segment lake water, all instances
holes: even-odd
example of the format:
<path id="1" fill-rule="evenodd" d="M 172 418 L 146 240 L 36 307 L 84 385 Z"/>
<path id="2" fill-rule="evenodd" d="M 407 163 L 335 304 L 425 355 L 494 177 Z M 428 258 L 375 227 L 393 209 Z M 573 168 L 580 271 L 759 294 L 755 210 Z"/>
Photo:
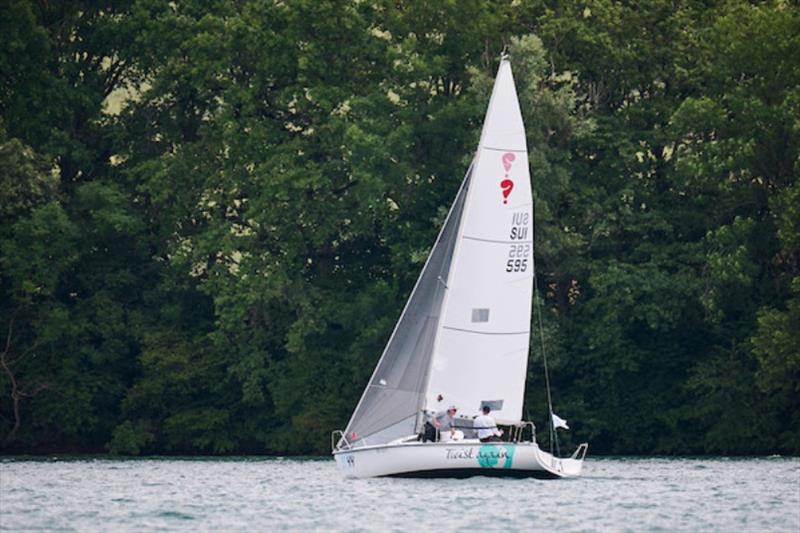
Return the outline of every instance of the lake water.
<path id="1" fill-rule="evenodd" d="M 374 479 L 342 480 L 331 459 L 199 458 L 184 459 L 166 458 L 125 460 L 93 459 L 37 459 L 0 459 L 0 530 L 136 531 L 144 528 L 173 531 L 288 530 L 381 531 L 503 531 L 556 529 L 570 531 L 800 531 L 800 458 L 733 459 L 617 458 L 589 458 L 582 478 L 570 480 L 501 479 L 476 477 L 464 480 Z"/>

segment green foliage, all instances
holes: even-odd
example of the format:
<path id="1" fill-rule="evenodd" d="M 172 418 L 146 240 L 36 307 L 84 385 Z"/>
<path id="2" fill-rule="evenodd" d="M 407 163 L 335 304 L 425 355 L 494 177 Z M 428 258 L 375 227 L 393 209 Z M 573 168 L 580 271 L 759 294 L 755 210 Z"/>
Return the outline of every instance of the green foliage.
<path id="1" fill-rule="evenodd" d="M 154 440 L 154 436 L 152 432 L 148 431 L 146 424 L 141 423 L 135 424 L 128 419 L 114 429 L 109 447 L 109 451 L 113 454 L 138 455 Z"/>
<path id="2" fill-rule="evenodd" d="M 0 7 L 0 374 L 0 435 L 4 452 L 109 451 L 116 453 L 324 453 L 331 430 L 344 426 L 403 306 L 472 156 L 500 52 L 507 43 L 527 128 L 536 215 L 535 256 L 543 338 L 533 338 L 525 408 L 541 429 L 547 413 L 541 364 L 547 355 L 557 413 L 570 420 L 573 443 L 587 438 L 600 453 L 799 453 L 800 187 L 800 15 L 790 2 L 648 3 L 516 1 L 345 1 L 32 2 L 13 0 Z"/>
<path id="3" fill-rule="evenodd" d="M 785 310 L 771 309 L 764 309 L 759 312 L 757 333 L 752 338 L 755 353 L 759 360 L 760 369 L 757 375 L 759 385 L 767 392 L 782 392 L 789 396 L 796 397 L 800 383 L 800 328 L 800 301 L 797 297 L 800 292 L 800 278 L 795 278 L 793 285 L 793 298 L 787 301 Z"/>

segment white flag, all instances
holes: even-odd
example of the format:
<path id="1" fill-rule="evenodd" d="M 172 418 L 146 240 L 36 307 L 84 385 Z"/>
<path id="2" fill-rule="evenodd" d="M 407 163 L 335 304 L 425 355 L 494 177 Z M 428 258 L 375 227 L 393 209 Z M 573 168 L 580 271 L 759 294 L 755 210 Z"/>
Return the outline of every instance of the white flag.
<path id="1" fill-rule="evenodd" d="M 552 413 L 552 419 L 554 428 L 556 429 L 560 427 L 568 430 L 569 428 L 567 421 L 561 418 L 557 415 L 554 413 Z"/>

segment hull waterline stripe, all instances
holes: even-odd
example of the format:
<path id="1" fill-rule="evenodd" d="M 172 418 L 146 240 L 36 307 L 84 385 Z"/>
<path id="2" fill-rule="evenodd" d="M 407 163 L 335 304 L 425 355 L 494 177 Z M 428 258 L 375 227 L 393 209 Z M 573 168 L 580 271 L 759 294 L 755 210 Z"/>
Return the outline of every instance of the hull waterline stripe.
<path id="1" fill-rule="evenodd" d="M 497 477 L 526 478 L 551 479 L 557 479 L 562 477 L 558 475 L 545 470 L 498 469 L 490 468 L 454 468 L 450 469 L 442 469 L 415 471 L 391 474 L 381 477 L 422 478 L 456 478 L 460 479 L 478 476 Z"/>

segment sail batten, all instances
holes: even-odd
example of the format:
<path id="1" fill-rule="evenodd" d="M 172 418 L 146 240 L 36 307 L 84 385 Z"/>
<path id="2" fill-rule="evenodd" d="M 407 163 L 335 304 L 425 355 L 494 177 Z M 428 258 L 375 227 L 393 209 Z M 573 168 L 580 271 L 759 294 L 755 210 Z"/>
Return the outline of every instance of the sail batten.
<path id="1" fill-rule="evenodd" d="M 465 235 L 461 238 L 465 239 L 478 241 L 497 244 L 530 244 L 534 241 L 530 240 L 503 240 L 487 239 L 478 237 L 468 236 Z"/>
<path id="2" fill-rule="evenodd" d="M 446 329 L 451 330 L 469 333 L 488 335 L 529 335 L 531 331 L 514 331 L 510 332 L 506 331 L 500 331 L 496 332 L 476 330 L 472 329 L 461 328 L 446 326 L 442 326 L 442 329 Z"/>

